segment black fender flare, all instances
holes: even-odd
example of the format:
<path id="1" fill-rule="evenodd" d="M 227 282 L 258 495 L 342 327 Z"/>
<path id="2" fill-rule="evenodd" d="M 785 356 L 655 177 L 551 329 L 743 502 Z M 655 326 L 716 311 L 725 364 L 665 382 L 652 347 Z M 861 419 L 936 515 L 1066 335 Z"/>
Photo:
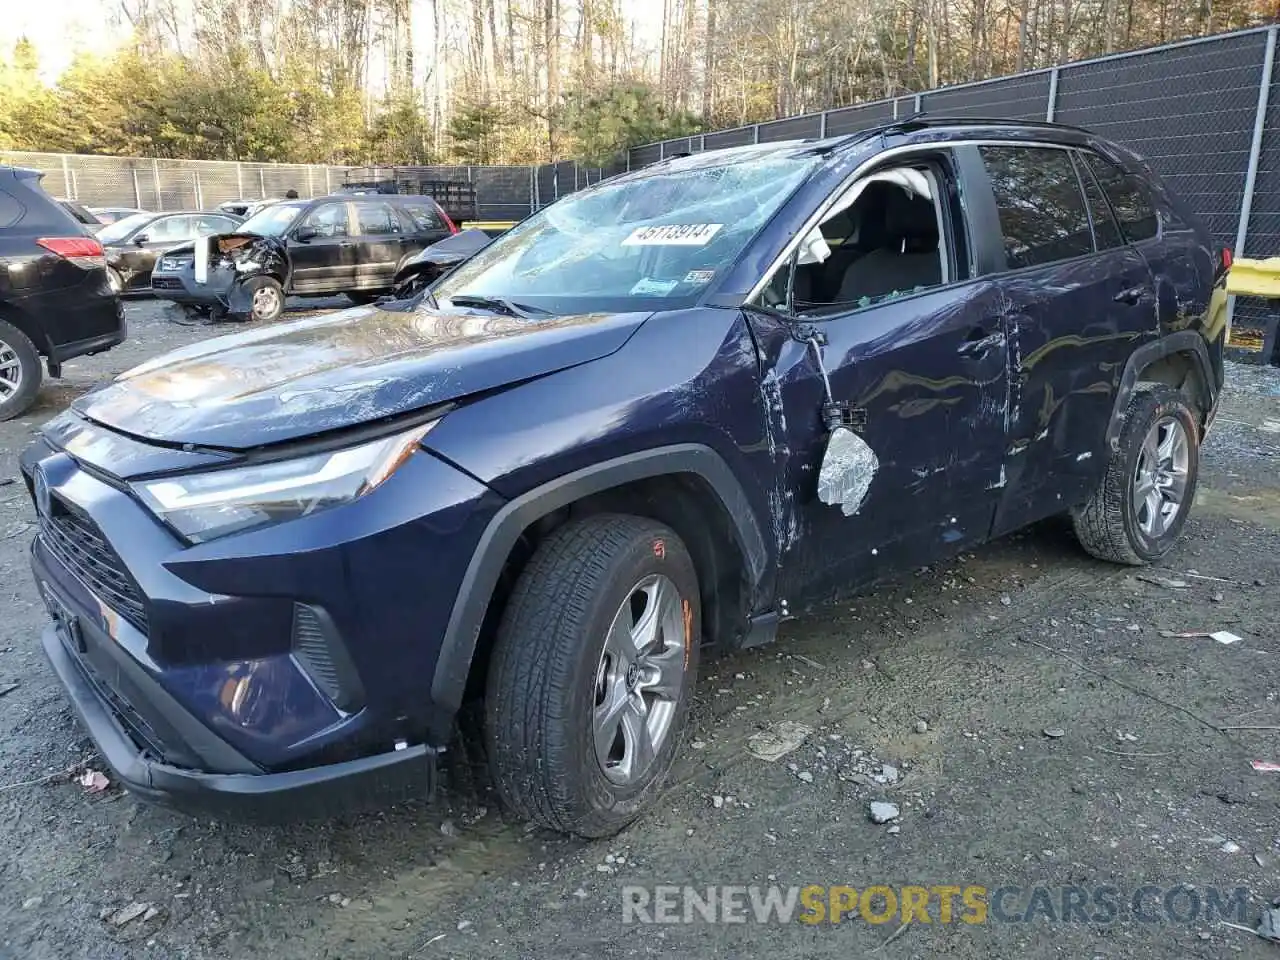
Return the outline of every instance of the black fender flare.
<path id="1" fill-rule="evenodd" d="M 752 584 L 760 584 L 768 562 L 765 541 L 744 489 L 726 462 L 710 447 L 692 443 L 662 447 L 614 458 L 567 474 L 513 499 L 499 510 L 483 533 L 462 580 L 440 648 L 431 685 L 431 700 L 440 707 L 456 711 L 461 705 L 479 634 L 492 596 L 507 560 L 521 535 L 536 520 L 585 497 L 638 480 L 674 474 L 694 474 L 706 482 L 718 498 L 730 520 Z"/>
<path id="2" fill-rule="evenodd" d="M 1122 375 L 1105 438 L 1107 449 L 1114 451 L 1118 449 L 1120 433 L 1124 424 L 1124 415 L 1142 371 L 1155 362 L 1175 354 L 1187 354 L 1194 358 L 1206 393 L 1204 399 L 1206 417 L 1213 408 L 1220 387 L 1213 373 L 1213 368 L 1205 338 L 1198 330 L 1183 330 L 1165 335 L 1138 348 L 1128 358 Z"/>

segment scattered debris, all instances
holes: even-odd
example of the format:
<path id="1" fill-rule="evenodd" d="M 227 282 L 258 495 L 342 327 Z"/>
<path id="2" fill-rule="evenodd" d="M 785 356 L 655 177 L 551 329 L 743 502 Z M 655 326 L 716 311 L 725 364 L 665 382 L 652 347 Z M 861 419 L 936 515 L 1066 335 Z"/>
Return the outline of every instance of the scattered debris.
<path id="1" fill-rule="evenodd" d="M 1258 936 L 1274 942 L 1280 942 L 1280 905 L 1271 907 L 1263 912 L 1257 930 Z"/>
<path id="2" fill-rule="evenodd" d="M 774 762 L 799 747 L 813 731 L 811 726 L 793 721 L 781 721 L 768 728 L 752 735 L 747 742 L 747 751 L 759 759 L 770 762 Z"/>
<path id="3" fill-rule="evenodd" d="M 24 900 L 22 907 L 23 911 L 33 909 L 41 905 L 43 901 L 43 896 L 35 896 Z"/>
<path id="4" fill-rule="evenodd" d="M 1002 595 L 1000 598 L 1000 604 L 1006 607 L 1011 606 L 1012 602 L 1011 598 L 1007 595 Z"/>
<path id="5" fill-rule="evenodd" d="M 1053 727 L 1043 729 L 1043 735 L 1048 738 L 1053 739 L 1058 739 L 1065 736 L 1065 731 L 1063 728 Z"/>
<path id="6" fill-rule="evenodd" d="M 1259 867 L 1266 867 L 1265 861 L 1261 854 L 1255 853 L 1253 856 L 1253 858 Z"/>
<path id="7" fill-rule="evenodd" d="M 1116 730 L 1115 735 L 1118 742 L 1135 742 L 1140 738 L 1136 735 L 1131 733 Z"/>
<path id="8" fill-rule="evenodd" d="M 696 739 L 691 742 L 690 747 L 695 750 L 700 750 L 705 749 L 706 743 L 700 739 Z"/>
<path id="9" fill-rule="evenodd" d="M 0 685 L 0 697 L 3 697 L 19 688 L 20 683 L 15 681 L 11 683 Z"/>
<path id="10" fill-rule="evenodd" d="M 1203 575 L 1193 570 L 1189 570 L 1184 574 L 1195 579 L 1206 581 L 1224 583 L 1232 583 L 1236 582 L 1229 579 Z"/>
<path id="11" fill-rule="evenodd" d="M 434 943 L 444 938 L 447 935 L 442 933 L 437 935 L 429 940 L 423 945 L 424 947 L 429 946 Z"/>
<path id="12" fill-rule="evenodd" d="M 1241 849 L 1239 845 L 1233 841 L 1228 839 L 1222 844 L 1220 848 L 1222 852 L 1230 854 L 1238 853 Z"/>
<path id="13" fill-rule="evenodd" d="M 1139 575 L 1135 579 L 1144 582 L 1173 589 L 1180 589 L 1190 587 L 1186 581 L 1171 579 L 1166 577 L 1153 575 Z"/>
<path id="14" fill-rule="evenodd" d="M 1215 603 L 1220 603 L 1224 601 L 1225 597 L 1224 593 L 1218 591 L 1211 595 L 1210 600 Z"/>
<path id="15" fill-rule="evenodd" d="M 815 669 L 825 669 L 825 667 L 820 663 L 810 658 L 800 654 L 792 654 L 793 658 L 798 660 L 807 665 Z"/>
<path id="16" fill-rule="evenodd" d="M 456 838 L 460 836 L 461 832 L 457 826 L 450 820 L 446 819 L 441 823 L 440 828 L 441 833 L 446 836 L 452 838 Z"/>
<path id="17" fill-rule="evenodd" d="M 457 925 L 457 931 L 464 931 L 472 926 L 472 921 L 466 920 L 460 920 Z"/>
<path id="18" fill-rule="evenodd" d="M 149 910 L 154 909 L 153 904 L 141 902 L 135 902 L 108 915 L 107 922 L 115 926 L 122 926 L 144 916 Z"/>
<path id="19" fill-rule="evenodd" d="M 898 819 L 900 811 L 898 806 L 892 803 L 879 801 L 872 801 L 869 805 L 869 815 L 873 823 L 882 824 Z"/>
<path id="20" fill-rule="evenodd" d="M 915 723 L 915 730 L 917 734 L 924 734 L 928 732 L 929 727 L 927 721 L 920 719 Z"/>
<path id="21" fill-rule="evenodd" d="M 812 783 L 814 779 L 813 774 L 807 771 L 802 771 L 797 774 L 798 779 L 806 783 Z"/>
<path id="22" fill-rule="evenodd" d="M 724 805 L 724 797 L 719 795 L 715 795 L 711 797 L 711 802 L 714 809 L 722 809 Z"/>
<path id="23" fill-rule="evenodd" d="M 108 778 L 100 771 L 92 770 L 87 770 L 75 778 L 76 782 L 84 788 L 89 793 L 98 793 L 104 791 L 109 786 L 110 782 Z"/>
<path id="24" fill-rule="evenodd" d="M 1241 641 L 1240 637 L 1227 631 L 1208 632 L 1204 631 L 1177 631 L 1161 630 L 1159 636 L 1167 638 L 1181 638 L 1185 639 L 1198 638 L 1206 638 L 1213 639 L 1222 644 L 1228 645 Z"/>
<path id="25" fill-rule="evenodd" d="M 873 776 L 873 780 L 879 784 L 893 784 L 897 782 L 899 778 L 899 772 L 896 767 L 889 764 L 882 764 L 879 773 Z"/>
<path id="26" fill-rule="evenodd" d="M 584 888 L 579 887 L 574 891 L 572 895 L 576 898 L 580 900 L 585 900 L 588 895 Z"/>
<path id="27" fill-rule="evenodd" d="M 8 486 L 16 483 L 16 478 L 4 478 L 0 480 L 0 487 Z"/>
<path id="28" fill-rule="evenodd" d="M 900 833 L 901 828 L 898 824 L 894 824 L 889 826 L 886 832 L 891 835 L 896 835 Z"/>
<path id="29" fill-rule="evenodd" d="M 1280 763 L 1268 761 L 1252 760 L 1251 767 L 1258 772 L 1280 772 Z"/>

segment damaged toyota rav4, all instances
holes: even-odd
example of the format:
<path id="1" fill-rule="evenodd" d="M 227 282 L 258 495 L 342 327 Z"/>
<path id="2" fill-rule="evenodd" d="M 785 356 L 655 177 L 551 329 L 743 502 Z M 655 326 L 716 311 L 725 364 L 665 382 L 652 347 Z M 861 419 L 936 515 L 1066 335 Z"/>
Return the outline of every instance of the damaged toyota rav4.
<path id="1" fill-rule="evenodd" d="M 482 743 L 496 793 L 515 815 L 580 836 L 610 835 L 652 805 L 682 741 L 701 652 L 767 642 L 781 622 L 844 590 L 945 557 L 1050 515 L 1069 514 L 1085 551 L 1116 563 L 1146 564 L 1172 548 L 1194 500 L 1201 442 L 1213 419 L 1222 382 L 1221 261 L 1203 228 L 1137 157 L 1084 131 L 1051 125 L 916 119 L 842 138 L 762 145 L 685 156 L 608 180 L 557 202 L 488 245 L 418 295 L 203 342 L 137 366 L 48 423 L 21 463 L 40 517 L 30 555 L 51 618 L 42 645 L 104 760 L 137 796 L 233 816 L 425 795 L 461 716 L 480 721 L 463 743 Z"/>

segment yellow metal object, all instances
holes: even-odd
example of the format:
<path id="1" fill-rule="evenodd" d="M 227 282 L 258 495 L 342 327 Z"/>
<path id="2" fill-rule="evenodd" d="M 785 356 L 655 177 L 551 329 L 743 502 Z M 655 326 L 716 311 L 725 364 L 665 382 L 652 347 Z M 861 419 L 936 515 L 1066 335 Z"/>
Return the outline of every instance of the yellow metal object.
<path id="1" fill-rule="evenodd" d="M 1247 295 L 1271 298 L 1280 298 L 1280 256 L 1264 259 L 1236 258 L 1227 274 L 1227 293 L 1233 295 Z"/>
<path id="2" fill-rule="evenodd" d="M 479 229 L 483 231 L 504 231 L 508 230 L 516 225 L 517 221 L 466 221 L 459 225 L 461 229 Z"/>

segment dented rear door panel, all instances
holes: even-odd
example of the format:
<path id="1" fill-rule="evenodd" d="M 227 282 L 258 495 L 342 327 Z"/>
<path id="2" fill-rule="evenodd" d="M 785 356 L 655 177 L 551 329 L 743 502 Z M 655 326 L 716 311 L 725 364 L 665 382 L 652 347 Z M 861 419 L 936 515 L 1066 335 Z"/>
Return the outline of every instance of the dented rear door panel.
<path id="1" fill-rule="evenodd" d="M 1000 279 L 1011 366 L 1011 397 L 1005 470 L 1007 482 L 994 533 L 999 535 L 1076 504 L 1089 495 L 1107 461 L 1104 439 L 1125 363 L 1134 350 L 1157 336 L 1156 303 L 1151 277 L 1143 258 L 1132 247 L 1121 247 L 1106 252 L 1009 274 Z"/>

